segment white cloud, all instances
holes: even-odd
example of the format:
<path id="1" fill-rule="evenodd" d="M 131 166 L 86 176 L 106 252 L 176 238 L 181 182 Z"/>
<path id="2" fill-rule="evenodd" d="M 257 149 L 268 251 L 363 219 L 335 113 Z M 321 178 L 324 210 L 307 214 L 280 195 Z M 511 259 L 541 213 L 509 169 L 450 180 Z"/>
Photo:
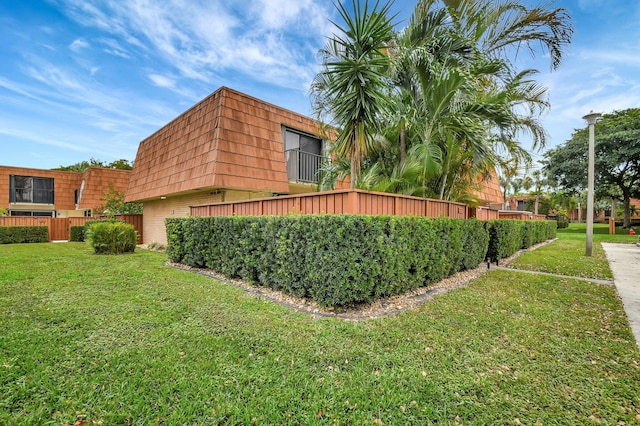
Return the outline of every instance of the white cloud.
<path id="1" fill-rule="evenodd" d="M 293 88 L 307 87 L 315 70 L 315 52 L 322 46 L 328 25 L 326 8 L 330 4 L 308 0 L 263 0 L 240 7 L 222 0 L 202 1 L 172 0 L 165 2 L 151 2 L 147 0 L 130 0 L 126 2 L 99 3 L 95 1 L 72 0 L 61 5 L 69 16 L 84 25 L 100 29 L 111 35 L 108 40 L 116 38 L 129 45 L 126 49 L 111 41 L 107 43 L 102 39 L 109 53 L 126 58 L 131 58 L 130 48 L 142 49 L 147 56 L 160 58 L 165 66 L 170 66 L 184 78 L 210 82 L 221 72 L 240 72 L 267 83 Z"/>
<path id="2" fill-rule="evenodd" d="M 167 88 L 174 88 L 175 86 L 175 79 L 169 77 L 156 74 L 150 74 L 149 79 L 156 85 L 160 87 Z"/>
<path id="3" fill-rule="evenodd" d="M 81 50 L 90 46 L 88 42 L 87 42 L 82 39 L 77 39 L 73 41 L 69 47 L 73 51 L 77 52 Z"/>
<path id="4" fill-rule="evenodd" d="M 101 38 L 97 40 L 106 47 L 103 48 L 106 53 L 126 59 L 130 59 L 131 55 L 126 49 L 122 47 L 120 43 L 116 40 L 112 38 Z"/>

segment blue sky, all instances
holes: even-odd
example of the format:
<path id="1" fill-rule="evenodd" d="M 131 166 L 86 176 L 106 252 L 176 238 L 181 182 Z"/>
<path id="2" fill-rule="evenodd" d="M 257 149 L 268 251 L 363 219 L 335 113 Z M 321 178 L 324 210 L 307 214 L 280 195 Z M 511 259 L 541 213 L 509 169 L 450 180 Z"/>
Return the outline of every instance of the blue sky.
<path id="1" fill-rule="evenodd" d="M 333 29 L 328 19 L 337 17 L 330 0 L 166 0 L 161 2 L 148 0 L 109 1 L 105 0 L 0 0 L 0 165 L 30 167 L 48 169 L 93 158 L 106 162 L 122 159 L 134 160 L 139 142 L 219 87 L 226 86 L 306 115 L 310 114 L 309 85 L 318 68 L 318 52 Z M 640 107 L 640 2 L 636 0 L 556 0 L 555 7 L 565 7 L 574 20 L 575 34 L 564 63 L 558 71 L 550 73 L 548 58 L 531 59 L 527 52 L 520 56 L 520 66 L 540 69 L 539 81 L 549 87 L 552 107 L 542 120 L 550 135 L 549 148 L 569 139 L 573 129 L 585 127 L 582 116 L 592 110 L 606 113 L 630 107 Z M 409 17 L 415 1 L 396 0 L 393 7 L 401 22 Z M 525 0 L 532 5 L 540 2 Z"/>

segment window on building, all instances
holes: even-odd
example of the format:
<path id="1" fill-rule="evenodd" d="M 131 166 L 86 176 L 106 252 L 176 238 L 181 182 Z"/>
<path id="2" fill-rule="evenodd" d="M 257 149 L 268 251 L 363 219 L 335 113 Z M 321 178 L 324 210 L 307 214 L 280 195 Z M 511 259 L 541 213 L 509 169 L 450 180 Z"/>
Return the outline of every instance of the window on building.
<path id="1" fill-rule="evenodd" d="M 54 179 L 50 178 L 10 175 L 10 203 L 17 203 L 50 204 L 54 204 Z"/>
<path id="2" fill-rule="evenodd" d="M 284 127 L 283 132 L 285 151 L 285 156 L 287 167 L 288 177 L 290 181 L 309 183 L 317 183 L 321 164 L 322 156 L 323 143 L 322 139 L 315 136 Z"/>
<path id="3" fill-rule="evenodd" d="M 36 211 L 14 210 L 10 210 L 9 214 L 10 216 L 29 217 L 55 217 L 55 212 L 50 210 L 44 211 Z"/>

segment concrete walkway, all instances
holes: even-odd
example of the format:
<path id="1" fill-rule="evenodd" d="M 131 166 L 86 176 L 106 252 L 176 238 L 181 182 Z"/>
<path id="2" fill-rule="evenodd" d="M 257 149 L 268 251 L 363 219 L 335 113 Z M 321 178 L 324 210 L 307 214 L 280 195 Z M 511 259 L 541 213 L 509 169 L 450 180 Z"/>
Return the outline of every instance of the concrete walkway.
<path id="1" fill-rule="evenodd" d="M 634 244 L 624 244 L 604 243 L 603 241 L 602 246 L 605 251 L 609 264 L 614 276 L 614 283 L 621 298 L 631 327 L 632 332 L 635 337 L 637 345 L 640 347 L 640 247 Z"/>

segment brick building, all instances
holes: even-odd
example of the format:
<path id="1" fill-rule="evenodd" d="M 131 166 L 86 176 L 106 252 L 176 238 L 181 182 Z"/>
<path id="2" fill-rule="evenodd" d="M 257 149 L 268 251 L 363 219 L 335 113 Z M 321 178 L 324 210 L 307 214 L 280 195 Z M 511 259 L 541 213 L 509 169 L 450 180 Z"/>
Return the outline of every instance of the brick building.
<path id="1" fill-rule="evenodd" d="M 60 218 L 92 216 L 96 208 L 105 203 L 103 199 L 110 186 L 119 191 L 126 191 L 131 171 L 92 167 L 83 172 L 75 172 L 4 166 L 0 166 L 0 207 L 7 209 L 9 216 L 56 217 Z"/>
<path id="2" fill-rule="evenodd" d="M 126 201 L 143 203 L 145 243 L 155 242 L 166 243 L 164 219 L 168 217 L 185 217 L 189 212 L 189 206 L 220 201 L 230 201 L 315 191 L 321 160 L 326 150 L 326 136 L 315 120 L 222 86 L 210 95 L 140 143 L 126 194 Z"/>

